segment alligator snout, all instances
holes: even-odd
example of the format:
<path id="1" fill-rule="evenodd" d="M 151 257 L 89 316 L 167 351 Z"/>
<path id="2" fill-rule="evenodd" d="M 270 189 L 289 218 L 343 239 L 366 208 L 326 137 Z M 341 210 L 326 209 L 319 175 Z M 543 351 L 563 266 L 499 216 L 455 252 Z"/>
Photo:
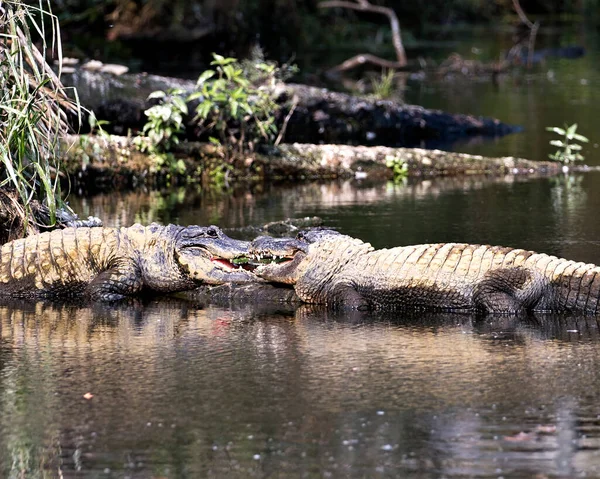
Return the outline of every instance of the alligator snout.
<path id="1" fill-rule="evenodd" d="M 291 261 L 298 252 L 308 253 L 308 245 L 306 242 L 292 238 L 275 238 L 267 236 L 260 236 L 250 243 L 249 254 L 250 258 L 259 264 L 272 263 L 279 263 Z"/>

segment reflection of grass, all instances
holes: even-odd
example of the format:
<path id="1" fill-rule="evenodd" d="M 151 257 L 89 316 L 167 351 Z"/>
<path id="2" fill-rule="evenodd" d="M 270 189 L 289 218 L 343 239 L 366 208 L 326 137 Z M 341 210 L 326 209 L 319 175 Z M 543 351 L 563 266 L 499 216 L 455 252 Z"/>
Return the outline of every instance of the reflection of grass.
<path id="1" fill-rule="evenodd" d="M 167 193 L 163 191 L 154 191 L 150 192 L 146 207 L 140 211 L 135 215 L 135 222 L 143 224 L 149 224 L 153 222 L 163 222 L 165 217 L 171 217 L 173 211 L 178 209 L 181 205 L 185 203 L 186 197 L 186 188 L 181 187 L 172 190 Z"/>
<path id="2" fill-rule="evenodd" d="M 40 447 L 31 446 L 31 440 L 22 438 L 15 438 L 15 443 L 9 439 L 10 470 L 5 470 L 6 475 L 2 476 L 9 478 L 33 478 L 48 479 L 56 477 L 59 472 L 58 460 L 61 451 Z M 24 430 L 19 432 L 23 434 Z"/>

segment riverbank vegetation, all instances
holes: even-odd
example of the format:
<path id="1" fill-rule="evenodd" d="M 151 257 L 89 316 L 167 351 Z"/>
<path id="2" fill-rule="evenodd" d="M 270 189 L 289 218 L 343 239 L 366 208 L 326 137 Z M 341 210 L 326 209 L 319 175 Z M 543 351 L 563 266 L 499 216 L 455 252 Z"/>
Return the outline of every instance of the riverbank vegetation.
<path id="1" fill-rule="evenodd" d="M 258 142 L 274 143 L 277 135 L 276 114 L 280 106 L 276 103 L 273 91 L 277 83 L 283 79 L 283 72 L 294 67 L 279 68 L 272 62 L 265 62 L 261 51 L 257 49 L 257 55 L 240 63 L 236 58 L 226 57 L 213 53 L 211 68 L 201 73 L 192 92 L 181 89 L 159 90 L 150 94 L 149 99 L 159 102 L 144 112 L 148 120 L 142 131 L 148 139 L 137 137 L 136 142 L 141 151 L 147 151 L 161 164 L 171 164 L 173 169 L 182 173 L 180 164 L 172 155 L 173 148 L 178 144 L 186 129 L 195 130 L 195 136 L 221 147 L 226 161 L 237 155 L 253 152 Z M 189 111 L 188 105 L 193 105 L 193 112 Z"/>
<path id="2" fill-rule="evenodd" d="M 11 225 L 11 230 L 24 232 L 37 229 L 39 217 L 34 217 L 34 211 L 43 213 L 45 217 L 43 221 L 51 224 L 55 222 L 58 209 L 66 209 L 60 193 L 60 159 L 56 155 L 59 138 L 68 131 L 69 120 L 76 123 L 80 115 L 80 108 L 76 100 L 69 98 L 59 79 L 48 63 L 46 52 L 60 59 L 62 46 L 57 17 L 51 13 L 50 2 L 34 6 L 17 1 L 7 1 L 2 4 L 0 51 L 0 159 L 3 168 L 0 174 L 0 186 L 3 192 L 0 198 L 0 222 L 2 226 Z"/>

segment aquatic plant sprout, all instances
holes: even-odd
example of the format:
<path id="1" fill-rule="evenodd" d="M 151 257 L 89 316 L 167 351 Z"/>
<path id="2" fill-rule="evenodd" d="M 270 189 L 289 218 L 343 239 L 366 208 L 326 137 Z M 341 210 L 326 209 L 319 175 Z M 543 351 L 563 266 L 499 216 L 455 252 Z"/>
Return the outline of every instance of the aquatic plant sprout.
<path id="1" fill-rule="evenodd" d="M 582 146 L 576 142 L 585 143 L 589 142 L 588 138 L 580 134 L 576 133 L 578 125 L 576 123 L 570 126 L 565 125 L 564 129 L 557 127 L 550 127 L 546 128 L 547 131 L 554 132 L 563 138 L 559 140 L 552 140 L 548 143 L 558 148 L 556 152 L 549 155 L 549 158 L 567 165 L 576 161 L 584 161 L 584 156 L 579 152 L 582 150 Z"/>

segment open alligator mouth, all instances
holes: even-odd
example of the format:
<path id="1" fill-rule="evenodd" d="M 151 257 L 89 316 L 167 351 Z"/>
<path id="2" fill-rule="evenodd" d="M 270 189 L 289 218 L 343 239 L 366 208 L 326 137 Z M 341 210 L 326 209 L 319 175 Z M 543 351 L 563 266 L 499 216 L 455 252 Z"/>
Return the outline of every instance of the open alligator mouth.
<path id="1" fill-rule="evenodd" d="M 225 270 L 237 270 L 241 269 L 249 271 L 253 271 L 257 266 L 251 262 L 249 258 L 243 256 L 228 260 L 223 258 L 211 258 L 211 262 L 215 263 Z"/>
<path id="2" fill-rule="evenodd" d="M 270 264 L 280 264 L 292 261 L 293 257 L 263 254 L 258 253 L 256 254 L 251 254 L 248 256 L 242 256 L 228 260 L 229 259 L 217 258 L 212 258 L 211 261 L 220 265 L 222 268 L 230 270 L 237 269 L 243 269 L 249 271 L 254 271 L 257 267 Z"/>

